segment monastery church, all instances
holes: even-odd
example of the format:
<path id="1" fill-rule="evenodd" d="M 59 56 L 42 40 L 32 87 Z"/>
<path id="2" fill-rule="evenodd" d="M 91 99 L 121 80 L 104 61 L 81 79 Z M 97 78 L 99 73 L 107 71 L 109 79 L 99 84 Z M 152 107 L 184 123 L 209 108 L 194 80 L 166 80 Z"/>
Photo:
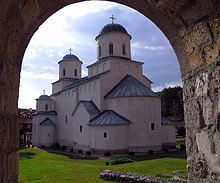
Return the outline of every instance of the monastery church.
<path id="1" fill-rule="evenodd" d="M 161 118 L 161 101 L 159 96 L 151 90 L 151 82 L 147 77 L 143 75 L 142 68 L 143 62 L 131 60 L 131 46 L 130 41 L 132 37 L 122 25 L 115 23 L 112 18 L 112 23 L 105 25 L 101 30 L 95 39 L 97 43 L 97 60 L 92 64 L 88 66 L 88 76 L 81 78 L 81 69 L 83 62 L 75 55 L 71 53 L 66 55 L 58 62 L 59 66 L 59 79 L 52 83 L 52 94 L 49 96 L 45 94 L 36 99 L 37 104 L 36 109 L 36 113 L 33 115 L 32 144 L 39 147 L 43 146 L 49 147 L 57 143 L 61 146 L 66 146 L 71 147 L 75 150 L 80 150 L 100 153 L 105 152 L 144 152 L 161 150 L 163 146 L 175 146 L 175 127 L 173 123 Z"/>

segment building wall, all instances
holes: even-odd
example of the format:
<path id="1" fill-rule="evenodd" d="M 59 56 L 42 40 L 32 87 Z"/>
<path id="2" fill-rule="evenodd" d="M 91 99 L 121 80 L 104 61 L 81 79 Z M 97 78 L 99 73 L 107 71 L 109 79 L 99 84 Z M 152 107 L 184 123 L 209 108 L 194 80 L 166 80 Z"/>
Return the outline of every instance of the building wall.
<path id="1" fill-rule="evenodd" d="M 166 145 L 171 146 L 175 146 L 176 142 L 176 137 L 175 139 L 176 135 L 175 137 L 176 133 L 176 130 L 175 125 L 161 125 L 162 142 L 162 144 L 166 146 Z"/>
<path id="2" fill-rule="evenodd" d="M 101 151 L 110 150 L 121 150 L 128 149 L 128 126 L 126 125 L 104 125 L 102 126 L 90 126 L 90 146 L 92 149 L 96 149 Z M 104 138 L 104 132 L 107 132 L 107 138 Z"/>
<path id="3" fill-rule="evenodd" d="M 129 127 L 129 137 L 128 135 L 129 143 L 129 147 L 134 147 L 132 148 L 136 151 L 144 151 L 147 149 L 143 147 L 150 147 L 156 150 L 161 149 L 161 113 L 160 98 L 154 97 L 125 97 L 121 98 L 109 99 L 107 101 L 107 109 L 111 109 L 131 121 L 132 123 Z M 154 124 L 155 129 L 153 131 L 151 128 L 151 123 L 155 123 Z"/>
<path id="4" fill-rule="evenodd" d="M 63 60 L 59 62 L 59 79 L 62 78 L 68 77 L 69 78 L 79 78 L 77 79 L 81 78 L 81 68 L 82 62 L 80 61 L 67 60 Z M 75 71 L 73 70 L 77 69 L 77 74 L 75 77 Z M 64 68 L 65 70 L 65 75 L 63 72 Z"/>

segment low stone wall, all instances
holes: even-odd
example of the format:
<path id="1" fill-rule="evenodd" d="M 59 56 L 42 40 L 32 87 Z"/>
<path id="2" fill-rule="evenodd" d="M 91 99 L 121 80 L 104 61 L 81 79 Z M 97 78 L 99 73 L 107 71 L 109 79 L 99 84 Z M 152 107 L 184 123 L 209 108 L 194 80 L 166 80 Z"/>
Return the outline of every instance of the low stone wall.
<path id="1" fill-rule="evenodd" d="M 187 183 L 187 181 L 183 180 L 165 179 L 157 178 L 143 175 L 139 174 L 129 173 L 120 172 L 108 170 L 105 170 L 100 173 L 100 178 L 105 180 L 112 181 L 124 182 L 137 183 Z"/>

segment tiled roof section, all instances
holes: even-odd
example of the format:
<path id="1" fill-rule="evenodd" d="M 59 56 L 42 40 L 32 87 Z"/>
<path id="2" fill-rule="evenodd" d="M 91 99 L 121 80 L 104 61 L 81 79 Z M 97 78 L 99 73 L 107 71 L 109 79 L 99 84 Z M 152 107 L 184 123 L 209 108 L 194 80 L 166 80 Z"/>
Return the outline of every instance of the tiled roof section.
<path id="1" fill-rule="evenodd" d="M 37 112 L 32 115 L 57 115 L 56 111 L 37 111 Z"/>
<path id="2" fill-rule="evenodd" d="M 115 112 L 111 110 L 108 110 L 104 111 L 96 117 L 93 119 L 89 121 L 88 125 L 129 125 L 131 122 L 125 118 L 121 116 Z"/>
<path id="3" fill-rule="evenodd" d="M 36 100 L 50 100 L 50 97 L 47 95 L 42 95 Z"/>
<path id="4" fill-rule="evenodd" d="M 43 126 L 54 126 L 55 124 L 51 119 L 47 118 L 38 125 Z"/>
<path id="5" fill-rule="evenodd" d="M 80 101 L 80 103 L 82 103 L 84 107 L 88 112 L 90 115 L 96 115 L 100 113 L 100 111 L 99 110 L 93 102 L 94 101 Z"/>
<path id="6" fill-rule="evenodd" d="M 136 79 L 132 76 L 131 75 L 127 75 L 104 97 L 105 99 L 121 97 L 129 97 L 146 96 L 158 96 L 157 94 L 152 91 L 152 90 Z"/>
<path id="7" fill-rule="evenodd" d="M 172 121 L 162 118 L 161 123 L 163 125 L 174 125 L 176 124 Z"/>

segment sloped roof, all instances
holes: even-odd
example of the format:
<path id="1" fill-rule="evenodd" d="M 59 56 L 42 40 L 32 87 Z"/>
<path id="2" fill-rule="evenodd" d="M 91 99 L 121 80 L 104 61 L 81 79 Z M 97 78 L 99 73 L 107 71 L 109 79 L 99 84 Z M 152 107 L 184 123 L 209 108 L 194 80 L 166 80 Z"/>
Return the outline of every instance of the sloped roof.
<path id="1" fill-rule="evenodd" d="M 47 118 L 38 125 L 43 126 L 54 126 L 55 124 L 51 119 Z"/>
<path id="2" fill-rule="evenodd" d="M 163 125 L 175 125 L 175 122 L 162 118 L 161 123 Z"/>
<path id="3" fill-rule="evenodd" d="M 97 107 L 93 102 L 94 101 L 86 101 L 80 100 L 77 105 L 75 109 L 72 114 L 73 115 L 79 105 L 80 104 L 84 105 L 83 106 L 90 115 L 96 115 L 100 113 L 99 109 Z"/>
<path id="4" fill-rule="evenodd" d="M 142 83 L 132 76 L 131 75 L 127 75 L 108 93 L 106 94 L 104 98 L 107 99 L 111 98 L 124 97 L 129 97 L 146 96 L 158 96 L 157 94 L 152 91 L 152 90 Z"/>
<path id="5" fill-rule="evenodd" d="M 131 122 L 127 119 L 122 116 L 111 110 L 108 110 L 104 111 L 96 117 L 89 121 L 88 125 L 129 125 Z"/>
<path id="6" fill-rule="evenodd" d="M 37 112 L 32 115 L 57 115 L 56 111 L 37 111 Z"/>

